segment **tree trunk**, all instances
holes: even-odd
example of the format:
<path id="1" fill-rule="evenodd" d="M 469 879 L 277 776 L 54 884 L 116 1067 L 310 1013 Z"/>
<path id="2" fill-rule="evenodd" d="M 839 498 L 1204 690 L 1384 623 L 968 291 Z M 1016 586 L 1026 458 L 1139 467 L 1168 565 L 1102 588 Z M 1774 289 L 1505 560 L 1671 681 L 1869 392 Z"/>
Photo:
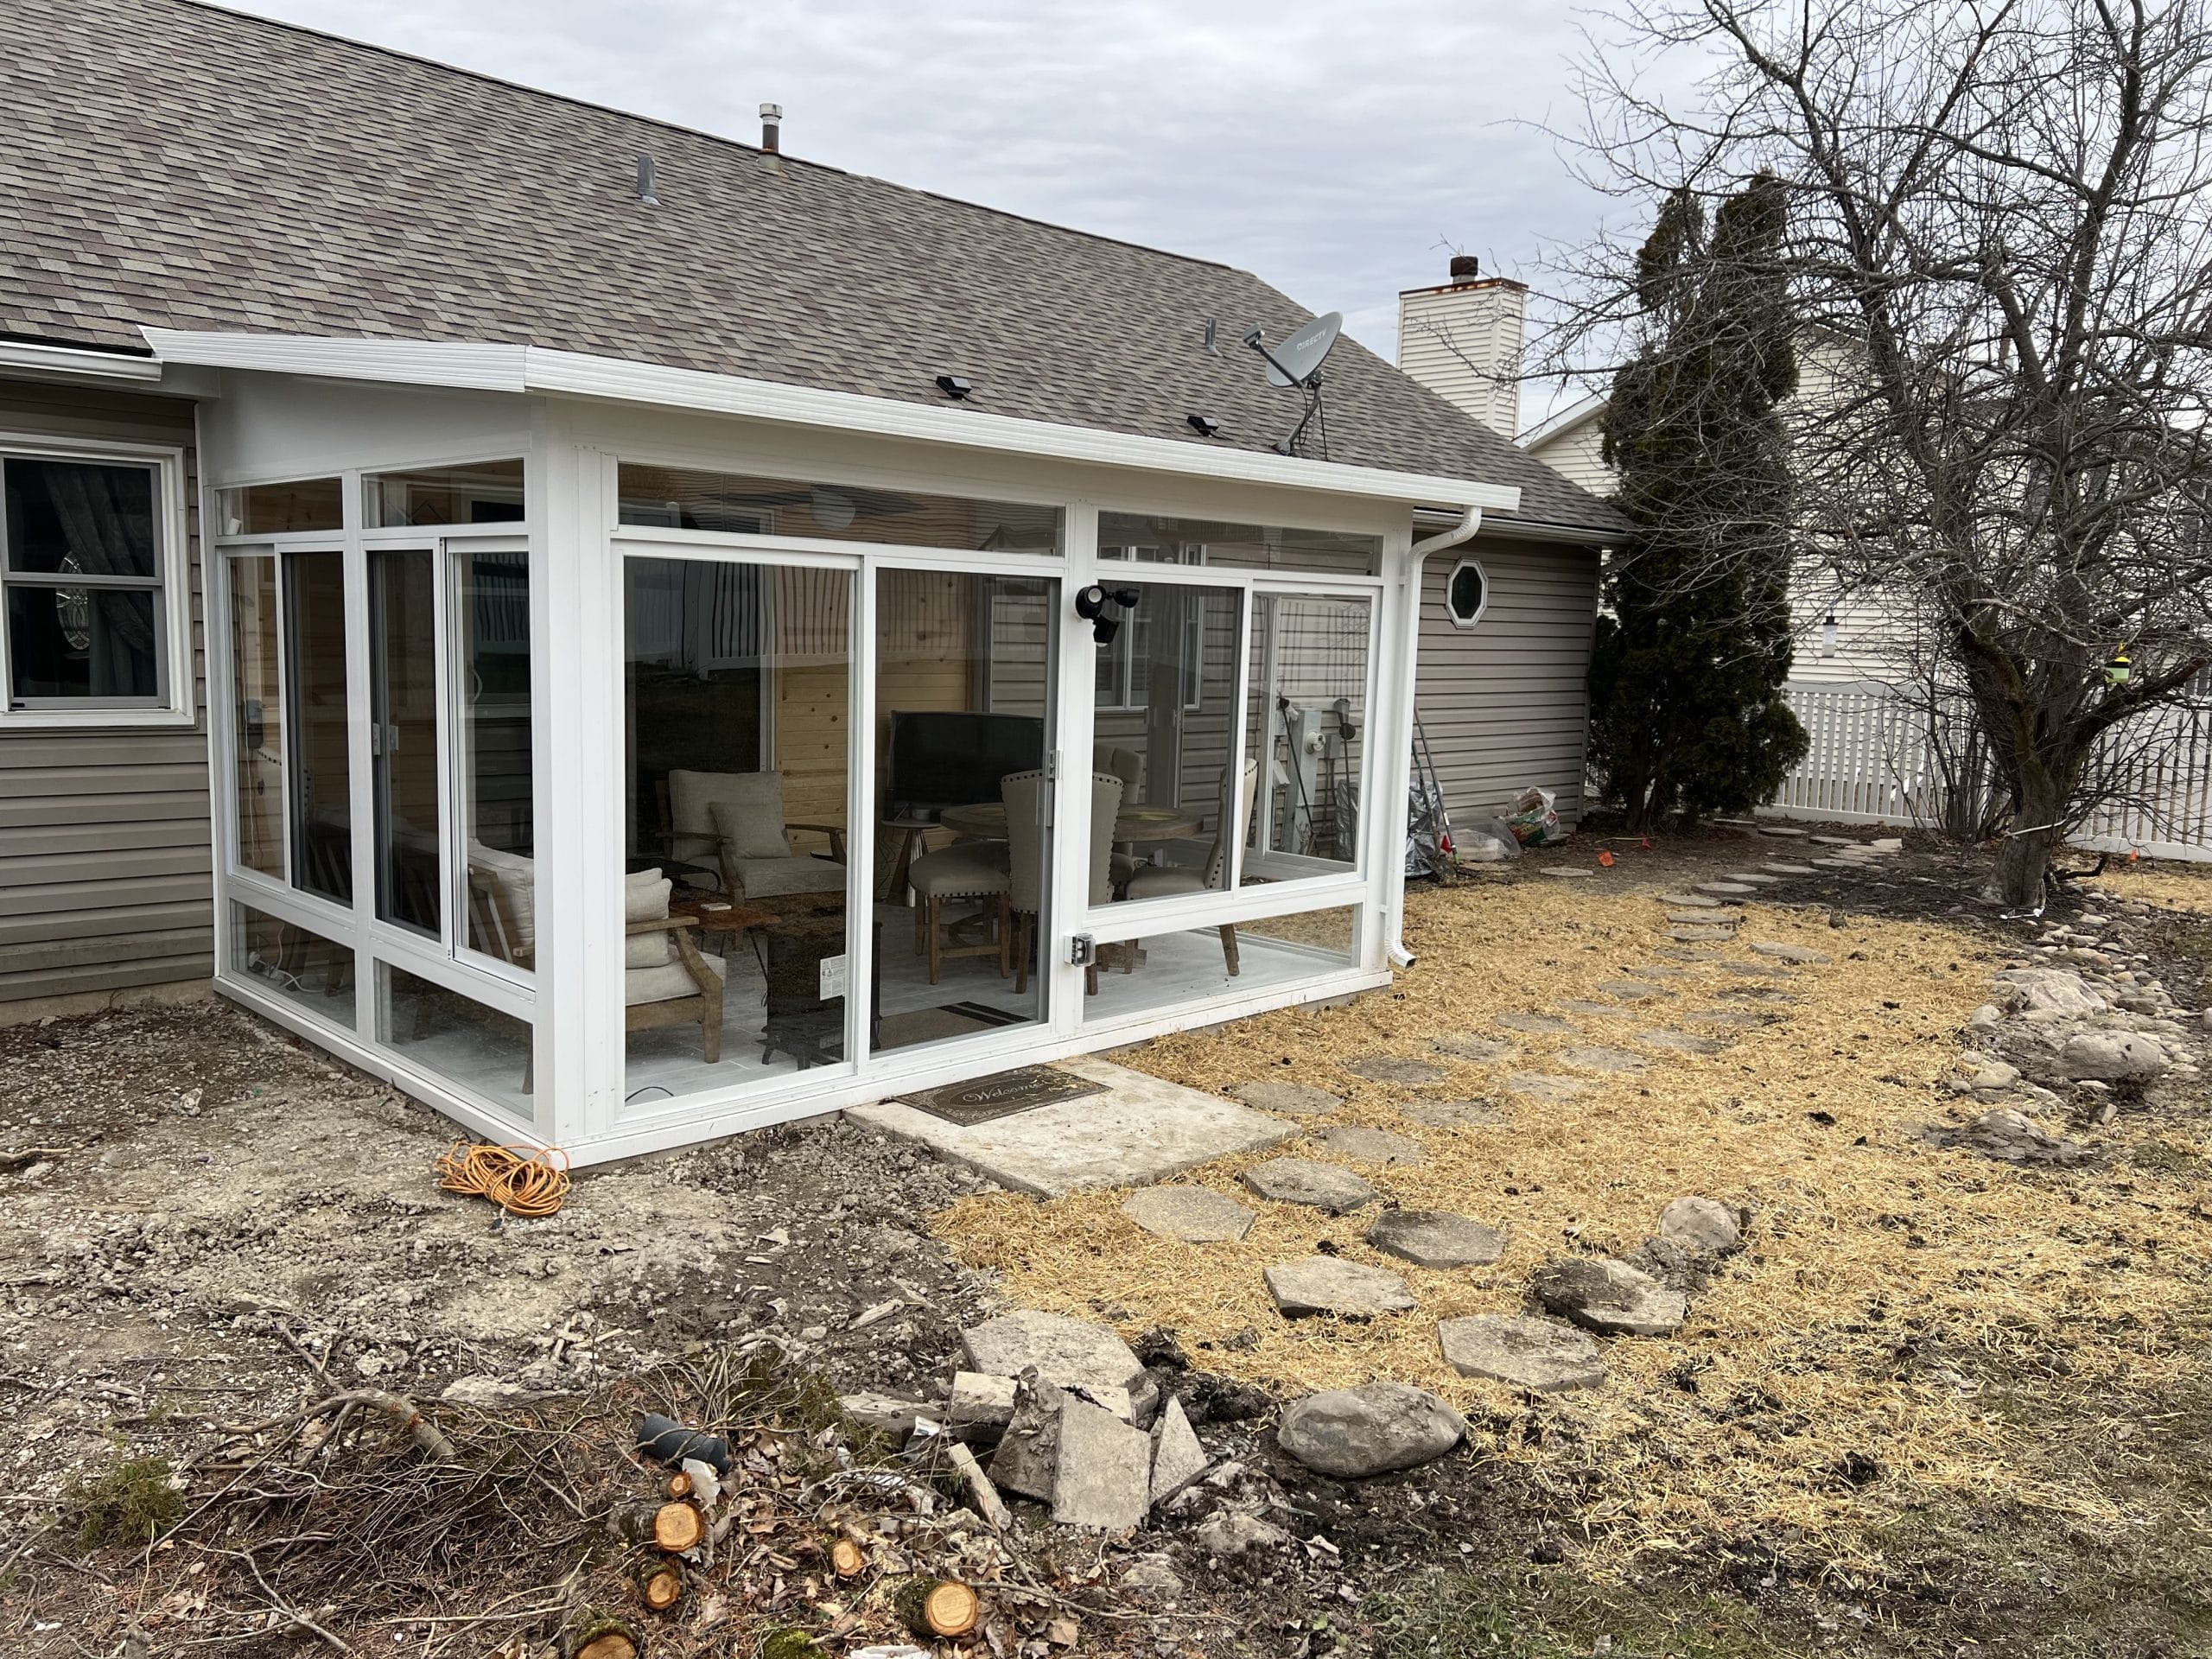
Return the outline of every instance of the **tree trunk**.
<path id="1" fill-rule="evenodd" d="M 2030 762 L 2013 788 L 2013 824 L 1999 850 L 1999 882 L 2003 900 L 2010 909 L 2031 910 L 2042 904 L 2044 883 L 2052 854 L 2062 842 L 2064 818 L 2069 802 L 2070 788 L 2061 786 L 2050 768 Z"/>

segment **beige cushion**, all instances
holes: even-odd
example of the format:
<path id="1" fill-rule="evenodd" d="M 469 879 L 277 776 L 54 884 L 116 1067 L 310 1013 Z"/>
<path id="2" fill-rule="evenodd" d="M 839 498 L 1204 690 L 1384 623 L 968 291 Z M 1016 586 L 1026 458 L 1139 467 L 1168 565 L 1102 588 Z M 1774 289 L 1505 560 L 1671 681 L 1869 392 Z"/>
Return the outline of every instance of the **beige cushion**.
<path id="1" fill-rule="evenodd" d="M 700 990 L 683 962 L 677 960 L 658 967 L 632 969 L 625 976 L 626 1003 L 632 1006 L 698 995 Z M 701 959 L 717 979 L 727 978 L 727 965 L 719 957 L 701 953 Z"/>
<path id="2" fill-rule="evenodd" d="M 780 857 L 791 852 L 785 835 L 782 778 L 775 772 L 731 774 L 672 770 L 670 778 L 674 857 L 689 860 L 713 859 L 728 842 L 730 853 L 737 857 Z"/>
<path id="3" fill-rule="evenodd" d="M 525 961 L 534 948 L 534 860 L 525 855 L 499 849 L 471 839 L 466 845 L 471 874 L 480 876 L 505 901 L 494 920 L 512 931 L 505 941 L 486 940 L 474 941 L 482 948 L 499 951 L 503 945 L 506 961 Z"/>
<path id="4" fill-rule="evenodd" d="M 625 923 L 666 918 L 672 884 L 657 868 L 625 877 Z M 668 931 L 628 934 L 625 946 L 625 967 L 632 969 L 653 968 L 676 961 L 676 949 Z"/>
<path id="5" fill-rule="evenodd" d="M 1008 891 L 1007 847 L 1004 842 L 962 842 L 918 859 L 910 866 L 909 881 L 915 893 L 922 899 L 994 895 Z"/>
<path id="6" fill-rule="evenodd" d="M 1148 867 L 1140 870 L 1129 878 L 1126 886 L 1126 897 L 1131 900 L 1205 891 L 1206 884 L 1204 875 L 1198 871 L 1185 867 Z"/>
<path id="7" fill-rule="evenodd" d="M 848 875 L 844 866 L 804 855 L 730 861 L 730 874 L 738 885 L 740 896 L 751 902 L 782 895 L 842 891 Z"/>

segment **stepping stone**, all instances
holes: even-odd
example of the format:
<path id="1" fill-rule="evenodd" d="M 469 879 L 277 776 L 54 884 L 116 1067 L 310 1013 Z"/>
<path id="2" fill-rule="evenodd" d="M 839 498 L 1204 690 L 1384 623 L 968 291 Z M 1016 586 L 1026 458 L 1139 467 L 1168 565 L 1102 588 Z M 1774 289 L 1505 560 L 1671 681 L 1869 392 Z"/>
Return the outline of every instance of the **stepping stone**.
<path id="1" fill-rule="evenodd" d="M 1687 1297 L 1625 1262 L 1606 1259 L 1573 1258 L 1549 1262 L 1531 1277 L 1531 1290 L 1546 1309 L 1599 1334 L 1615 1336 L 1665 1336 L 1677 1329 L 1687 1316 Z"/>
<path id="2" fill-rule="evenodd" d="M 1767 979 L 1787 979 L 1793 976 L 1789 969 L 1762 962 L 1749 963 L 1738 961 L 1727 961 L 1719 964 L 1724 970 L 1741 976 Z"/>
<path id="3" fill-rule="evenodd" d="M 1754 1010 L 1722 1008 L 1706 1011 L 1687 1016 L 1693 1023 L 1743 1027 L 1753 1027 L 1768 1026 L 1778 1022 L 1779 1015 Z"/>
<path id="4" fill-rule="evenodd" d="M 1837 857 L 1814 860 L 1815 866 L 1832 868 L 1853 868 L 1863 867 L 1868 860 Z"/>
<path id="5" fill-rule="evenodd" d="M 1646 964 L 1637 966 L 1630 970 L 1633 976 L 1640 980 L 1663 981 L 1696 979 L 1701 970 L 1662 964 Z"/>
<path id="6" fill-rule="evenodd" d="M 1503 1040 L 1484 1037 L 1471 1032 L 1446 1033 L 1432 1039 L 1432 1047 L 1437 1052 L 1459 1059 L 1480 1063 L 1491 1062 L 1507 1058 L 1515 1052 L 1515 1046 Z"/>
<path id="7" fill-rule="evenodd" d="M 1586 1016 L 1620 1017 L 1623 1012 L 1617 1005 L 1581 999 L 1562 999 L 1557 1006 L 1569 1012 Z"/>
<path id="8" fill-rule="evenodd" d="M 1763 865 L 1763 869 L 1773 874 L 1788 876 L 1808 875 L 1815 874 L 1813 867 L 1808 864 L 1776 861 L 1770 861 Z"/>
<path id="9" fill-rule="evenodd" d="M 1676 925 L 1708 928 L 1718 927 L 1733 927 L 1745 919 L 1741 912 L 1711 912 L 1694 911 L 1669 911 L 1665 917 L 1667 921 Z"/>
<path id="10" fill-rule="evenodd" d="M 1649 1046 L 1694 1055 L 1710 1055 L 1720 1052 L 1725 1046 L 1719 1040 L 1669 1028 L 1660 1028 L 1636 1033 L 1635 1039 Z"/>
<path id="11" fill-rule="evenodd" d="M 1385 1211 L 1367 1231 L 1366 1242 L 1379 1250 L 1424 1268 L 1446 1269 L 1493 1263 L 1502 1255 L 1506 1241 L 1503 1232 L 1470 1218 L 1443 1211 L 1409 1210 Z"/>
<path id="12" fill-rule="evenodd" d="M 1560 878 L 1588 878 L 1595 874 L 1593 871 L 1586 868 L 1565 867 L 1548 867 L 1540 871 L 1541 875 Z"/>
<path id="13" fill-rule="evenodd" d="M 1570 1101 L 1587 1093 L 1594 1085 L 1586 1080 L 1536 1072 L 1516 1072 L 1507 1077 L 1504 1087 L 1511 1093 L 1551 1102 Z"/>
<path id="14" fill-rule="evenodd" d="M 1781 878 L 1774 875 L 1747 872 L 1728 873 L 1725 879 L 1729 882 L 1748 884 L 1754 887 L 1779 884 Z"/>
<path id="15" fill-rule="evenodd" d="M 1332 1214 L 1343 1214 L 1376 1199 L 1377 1191 L 1351 1171 L 1339 1166 L 1294 1157 L 1268 1160 L 1245 1171 L 1241 1178 L 1249 1187 L 1261 1196 L 1274 1201 L 1318 1208 Z"/>
<path id="16" fill-rule="evenodd" d="M 1753 952 L 1793 963 L 1806 964 L 1820 964 L 1827 963 L 1830 959 L 1821 951 L 1791 944 L 1769 941 L 1751 941 L 1748 946 Z"/>
<path id="17" fill-rule="evenodd" d="M 1733 938 L 1732 927 L 1676 925 L 1670 930 L 1669 938 L 1677 943 L 1692 944 L 1726 942 Z"/>
<path id="18" fill-rule="evenodd" d="M 1802 1000 L 1798 995 L 1769 985 L 1747 985 L 1726 988 L 1717 994 L 1724 997 L 1777 1002 L 1795 1002 Z"/>
<path id="19" fill-rule="evenodd" d="M 1758 833 L 1763 836 L 1780 839 L 1802 839 L 1807 837 L 1808 832 L 1799 829 L 1764 824 L 1759 827 Z"/>
<path id="20" fill-rule="evenodd" d="M 1735 1211 L 1715 1200 L 1700 1197 L 1683 1197 L 1669 1202 L 1660 1214 L 1658 1233 L 1661 1238 L 1700 1255 L 1715 1256 L 1731 1254 L 1742 1247 L 1740 1226 Z"/>
<path id="21" fill-rule="evenodd" d="M 1511 1011 L 1495 1016 L 1494 1023 L 1516 1031 L 1539 1033 L 1570 1034 L 1580 1029 L 1570 1021 L 1544 1014 L 1534 1012 Z"/>
<path id="22" fill-rule="evenodd" d="M 1408 1116 L 1433 1127 L 1448 1128 L 1495 1127 L 1510 1122 L 1510 1114 L 1494 1102 L 1478 1097 L 1446 1101 L 1416 1101 L 1405 1103 L 1399 1109 Z"/>
<path id="23" fill-rule="evenodd" d="M 1753 893 L 1756 889 L 1754 885 L 1732 880 L 1708 881 L 1696 884 L 1698 891 L 1709 894 L 1726 896 L 1741 896 Z"/>
<path id="24" fill-rule="evenodd" d="M 1597 988 L 1619 1000 L 1630 1001 L 1644 1000 L 1666 995 L 1662 988 L 1641 981 L 1617 981 L 1600 983 Z"/>
<path id="25" fill-rule="evenodd" d="M 1233 1198 L 1206 1187 L 1193 1185 L 1171 1185 L 1147 1188 L 1133 1194 L 1121 1207 L 1122 1212 L 1146 1230 L 1158 1236 L 1197 1243 L 1240 1241 L 1249 1232 L 1257 1213 Z"/>
<path id="26" fill-rule="evenodd" d="M 1726 902 L 1720 899 L 1703 894 L 1669 893 L 1662 896 L 1660 902 L 1665 905 L 1689 908 L 1724 908 Z"/>
<path id="27" fill-rule="evenodd" d="M 1389 1270 L 1332 1256 L 1317 1256 L 1299 1262 L 1269 1266 L 1263 1270 L 1264 1281 L 1281 1313 L 1290 1319 L 1324 1314 L 1358 1318 L 1411 1310 L 1418 1304 L 1401 1275 Z"/>
<path id="28" fill-rule="evenodd" d="M 1459 1373 L 1536 1391 L 1549 1392 L 1599 1385 L 1608 1374 L 1599 1346 L 1588 1335 L 1561 1321 L 1540 1317 L 1477 1315 L 1441 1321 L 1438 1329 L 1442 1357 Z"/>
<path id="29" fill-rule="evenodd" d="M 1129 1390 L 1144 1378 L 1144 1369 L 1125 1341 L 1107 1327 L 1032 1310 L 1019 1310 L 988 1320 L 961 1333 L 966 1370 L 996 1376 L 1019 1376 L 1025 1369 L 1034 1366 L 1045 1382 L 1058 1387 Z"/>
<path id="30" fill-rule="evenodd" d="M 1347 1069 L 1370 1080 L 1396 1084 L 1425 1084 L 1442 1081 L 1448 1075 L 1441 1067 L 1422 1060 L 1380 1054 L 1358 1057 L 1344 1063 Z"/>
<path id="31" fill-rule="evenodd" d="M 1419 1142 L 1389 1130 L 1362 1125 L 1337 1125 L 1322 1131 L 1319 1138 L 1330 1152 L 1354 1161 L 1388 1166 L 1420 1164 L 1426 1160 Z"/>
<path id="32" fill-rule="evenodd" d="M 1856 848 L 1864 844 L 1853 839 L 1826 835 L 1810 835 L 1809 840 L 1817 844 L 1837 848 Z"/>
<path id="33" fill-rule="evenodd" d="M 1231 1092 L 1248 1104 L 1262 1109 L 1303 1116 L 1321 1116 L 1333 1111 L 1344 1104 L 1344 1097 L 1304 1084 L 1274 1080 L 1262 1080 L 1236 1084 Z"/>
<path id="34" fill-rule="evenodd" d="M 1580 1045 L 1563 1049 L 1554 1058 L 1560 1062 L 1581 1069 L 1613 1073 L 1638 1071 L 1646 1069 L 1648 1063 L 1642 1058 L 1623 1050 L 1599 1045 Z"/>
<path id="35" fill-rule="evenodd" d="M 1726 953 L 1700 949 L 1670 948 L 1662 952 L 1675 959 L 1702 963 L 1710 963 L 1724 962 L 1731 959 Z"/>
<path id="36" fill-rule="evenodd" d="M 1885 837 L 1876 839 L 1866 844 L 1868 851 L 1881 855 L 1902 854 L 1904 849 L 1903 840 L 1897 837 Z"/>

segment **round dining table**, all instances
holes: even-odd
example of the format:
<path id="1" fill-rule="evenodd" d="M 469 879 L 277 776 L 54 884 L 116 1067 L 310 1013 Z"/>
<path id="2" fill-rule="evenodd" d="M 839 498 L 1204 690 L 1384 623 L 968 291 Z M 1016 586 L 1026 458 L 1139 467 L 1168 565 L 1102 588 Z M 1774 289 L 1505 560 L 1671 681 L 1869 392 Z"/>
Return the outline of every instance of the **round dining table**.
<path id="1" fill-rule="evenodd" d="M 1199 817 L 1180 808 L 1134 804 L 1117 810 L 1112 840 L 1116 844 L 1130 844 L 1175 839 L 1197 835 L 1203 826 Z M 1003 838 L 1007 831 L 1004 803 L 988 801 L 942 809 L 938 820 L 940 826 L 969 836 Z"/>

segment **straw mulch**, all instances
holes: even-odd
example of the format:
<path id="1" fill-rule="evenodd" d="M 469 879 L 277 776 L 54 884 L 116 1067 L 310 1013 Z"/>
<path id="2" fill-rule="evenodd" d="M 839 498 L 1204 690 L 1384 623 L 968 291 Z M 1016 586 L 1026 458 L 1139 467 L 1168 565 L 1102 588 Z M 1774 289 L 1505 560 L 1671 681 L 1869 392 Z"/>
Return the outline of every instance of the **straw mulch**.
<path id="1" fill-rule="evenodd" d="M 2212 866 L 2166 865 L 2153 867 L 2133 864 L 2108 869 L 2094 880 L 2096 887 L 2123 898 L 2174 910 L 2212 915 Z"/>
<path id="2" fill-rule="evenodd" d="M 1411 899 L 1408 934 L 1420 961 L 1395 987 L 1334 1010 L 1287 1010 L 1159 1040 L 1120 1058 L 1202 1090 L 1266 1076 L 1315 1084 L 1348 1097 L 1332 1122 L 1382 1125 L 1422 1142 L 1422 1166 L 1360 1169 L 1389 1202 L 1461 1212 L 1507 1228 L 1511 1243 L 1493 1268 L 1419 1271 L 1367 1247 L 1363 1220 L 1254 1200 L 1236 1176 L 1254 1158 L 1224 1160 L 1185 1177 L 1254 1203 L 1261 1219 L 1241 1244 L 1190 1246 L 1151 1236 L 1117 1212 L 1124 1193 L 1084 1194 L 1044 1205 L 1004 1194 L 962 1201 L 936 1224 L 964 1262 L 998 1271 L 1018 1303 L 1109 1322 L 1131 1338 L 1153 1325 L 1175 1328 L 1197 1363 L 1290 1394 L 1388 1376 L 1434 1389 L 1471 1413 L 1478 1452 L 1514 1465 L 1579 1510 L 1599 1572 L 1718 1534 L 1803 1536 L 1847 1564 L 1868 1520 L 1948 1489 L 2063 1510 L 2094 1534 L 2127 1522 L 2103 1495 L 2047 1471 L 1996 1411 L 1991 1378 L 2067 1374 L 2075 1384 L 2155 1387 L 2183 1373 L 2206 1315 L 2191 1264 L 2212 1249 L 2212 1227 L 2182 1180 L 2117 1164 L 2059 1173 L 2012 1168 L 1928 1142 L 1914 1128 L 1965 1115 L 1938 1086 L 1956 1066 L 1962 1021 L 1984 996 L 1994 960 L 1963 931 L 1751 905 L 1745 937 L 1806 944 L 1830 959 L 1791 973 L 1781 1023 L 1745 1030 L 1717 1057 L 1665 1054 L 1565 1105 L 1518 1099 L 1500 1088 L 1510 1071 L 1573 1071 L 1557 1053 L 1574 1042 L 1638 1048 L 1632 1035 L 1712 1007 L 1758 1006 L 1715 993 L 1767 982 L 1671 957 L 1656 893 L 1605 877 L 1588 882 L 1491 880 Z M 1532 1402 L 1442 1363 L 1435 1320 L 1471 1312 L 1521 1312 L 1529 1270 L 1560 1254 L 1632 1250 L 1670 1198 L 1694 1192 L 1751 1209 L 1747 1249 L 1726 1264 L 1673 1339 L 1611 1341 L 1604 1389 Z M 1326 1239 L 1344 1256 L 1403 1272 L 1421 1308 L 1370 1325 L 1281 1319 L 1263 1289 L 1262 1267 L 1310 1255 Z M 1652 963 L 1693 970 L 1658 1001 L 1578 1019 L 1585 1034 L 1552 1038 L 1498 1029 L 1496 1014 L 1552 1007 Z M 1421 1096 L 1490 1096 L 1510 1114 L 1500 1128 L 1432 1129 L 1395 1109 Z M 1449 1081 L 1416 1090 L 1369 1083 L 1342 1063 L 1373 1052 L 1437 1060 Z M 1493 1065 L 1457 1062 L 1430 1052 L 1432 1037 L 1459 1030 L 1512 1039 L 1518 1053 Z M 1871 1457 L 1887 1476 L 1862 1491 L 1845 1476 Z M 1327 1158 L 1317 1141 L 1299 1140 L 1281 1152 Z"/>

